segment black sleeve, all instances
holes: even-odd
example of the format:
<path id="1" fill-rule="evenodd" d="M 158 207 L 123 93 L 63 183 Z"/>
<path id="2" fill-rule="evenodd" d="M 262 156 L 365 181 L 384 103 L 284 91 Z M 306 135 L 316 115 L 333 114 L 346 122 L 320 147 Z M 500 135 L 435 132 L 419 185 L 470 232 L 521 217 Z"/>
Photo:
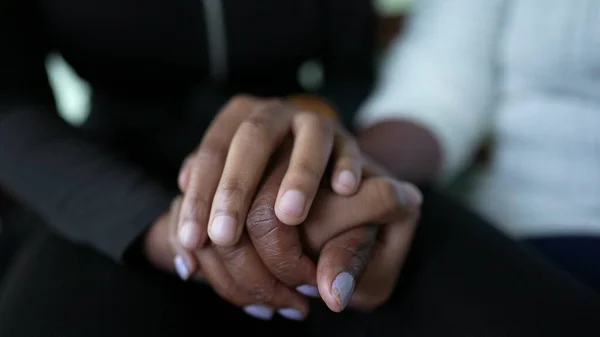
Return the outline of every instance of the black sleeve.
<path id="1" fill-rule="evenodd" d="M 140 169 L 117 160 L 116 156 L 87 141 L 59 117 L 56 111 L 44 64 L 48 48 L 39 19 L 29 3 L 19 0 L 5 0 L 0 2 L 0 188 L 34 211 L 59 233 L 76 242 L 90 245 L 115 259 L 121 259 L 128 246 L 163 212 L 168 209 L 172 195 L 152 180 Z"/>
<path id="2" fill-rule="evenodd" d="M 325 76 L 324 85 L 321 94 L 338 108 L 346 125 L 351 126 L 355 111 L 370 92 L 374 77 L 375 27 L 376 22 L 372 0 L 326 0 L 325 5 L 326 17 L 325 24 L 327 29 L 325 34 L 323 60 Z"/>

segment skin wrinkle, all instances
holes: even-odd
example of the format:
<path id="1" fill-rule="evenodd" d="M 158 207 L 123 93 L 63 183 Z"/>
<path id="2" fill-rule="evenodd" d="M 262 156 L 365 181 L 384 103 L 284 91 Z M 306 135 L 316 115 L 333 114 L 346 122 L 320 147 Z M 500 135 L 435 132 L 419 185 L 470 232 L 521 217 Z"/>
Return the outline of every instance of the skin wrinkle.
<path id="1" fill-rule="evenodd" d="M 357 235 L 357 239 L 361 242 L 357 245 L 340 247 L 351 254 L 347 267 L 346 271 L 356 278 L 360 273 L 368 264 L 372 256 L 373 249 L 376 244 L 375 236 L 378 231 L 377 227 L 373 226 L 369 226 L 366 230 L 361 233 L 363 235 Z"/>

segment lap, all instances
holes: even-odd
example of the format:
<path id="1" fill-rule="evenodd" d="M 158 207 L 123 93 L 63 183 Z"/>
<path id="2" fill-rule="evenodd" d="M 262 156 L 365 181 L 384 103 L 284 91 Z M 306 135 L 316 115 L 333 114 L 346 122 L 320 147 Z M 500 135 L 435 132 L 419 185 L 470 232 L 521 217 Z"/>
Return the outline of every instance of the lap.
<path id="1" fill-rule="evenodd" d="M 414 245 L 393 298 L 386 306 L 371 314 L 348 313 L 333 314 L 315 300 L 309 320 L 301 323 L 286 321 L 280 318 L 270 322 L 262 322 L 250 318 L 220 299 L 207 287 L 183 283 L 169 276 L 132 270 L 114 263 L 86 248 L 77 246 L 44 231 L 39 231 L 22 251 L 7 279 L 0 298 L 0 335 L 20 337 L 62 336 L 66 337 L 140 335 L 148 337 L 225 334 L 241 331 L 259 331 L 262 336 L 277 335 L 328 336 L 342 334 L 349 336 L 427 336 L 450 335 L 496 336 L 571 335 L 583 328 L 590 329 L 595 325 L 595 315 L 600 309 L 598 295 L 500 234 L 479 218 L 441 197 L 427 192 L 421 223 Z"/>
<path id="2" fill-rule="evenodd" d="M 587 284 L 598 291 L 600 291 L 600 236 L 552 236 L 528 239 L 524 242 L 534 248 L 548 259 L 581 281 Z"/>

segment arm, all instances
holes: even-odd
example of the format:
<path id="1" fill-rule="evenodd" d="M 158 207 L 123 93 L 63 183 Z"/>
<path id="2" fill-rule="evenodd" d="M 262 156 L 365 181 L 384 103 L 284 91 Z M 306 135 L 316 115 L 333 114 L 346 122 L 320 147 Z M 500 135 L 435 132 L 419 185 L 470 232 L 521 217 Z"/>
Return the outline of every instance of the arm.
<path id="1" fill-rule="evenodd" d="M 445 1 L 441 0 L 424 0 L 419 2 L 405 39 L 396 41 L 383 67 L 380 82 L 376 91 L 362 108 L 357 122 L 363 130 L 361 142 L 365 150 L 404 178 L 418 181 L 429 180 L 441 173 L 444 178 L 450 178 L 461 170 L 472 156 L 487 130 L 493 103 L 498 93 L 497 77 L 499 29 L 502 21 L 505 0 L 479 1 L 475 0 Z"/>
<path id="2" fill-rule="evenodd" d="M 0 62 L 0 187 L 36 212 L 57 231 L 74 241 L 91 245 L 102 252 L 116 259 L 120 259 L 129 245 L 161 214 L 170 207 L 171 194 L 164 191 L 139 169 L 121 162 L 114 156 L 87 141 L 57 115 L 44 67 L 44 60 L 48 47 L 34 9 L 23 1 L 11 0 L 2 2 L 0 6 L 0 42 L 2 48 Z"/>

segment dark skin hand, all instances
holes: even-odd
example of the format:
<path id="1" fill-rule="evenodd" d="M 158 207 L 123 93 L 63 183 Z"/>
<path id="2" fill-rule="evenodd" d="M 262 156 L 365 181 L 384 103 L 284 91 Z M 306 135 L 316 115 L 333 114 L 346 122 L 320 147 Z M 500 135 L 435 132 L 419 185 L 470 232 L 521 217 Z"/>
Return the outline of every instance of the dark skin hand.
<path id="1" fill-rule="evenodd" d="M 434 180 L 439 173 L 442 165 L 442 151 L 436 138 L 430 131 L 412 122 L 397 120 L 389 120 L 374 125 L 362 131 L 359 136 L 359 143 L 362 151 L 369 154 L 373 160 L 385 167 L 396 177 L 411 182 L 419 184 L 428 183 Z"/>
<path id="2" fill-rule="evenodd" d="M 342 311 L 348 304 L 353 307 L 366 310 L 374 308 L 383 303 L 390 295 L 412 236 L 420 202 L 420 194 L 413 186 L 395 181 L 388 178 L 375 177 L 367 179 L 354 197 L 340 197 L 327 188 L 321 189 L 305 223 L 297 227 L 287 226 L 278 220 L 275 209 L 277 192 L 287 169 L 287 159 L 283 159 L 262 185 L 249 211 L 245 233 L 236 245 L 225 247 L 209 246 L 189 255 L 178 243 L 173 225 L 180 202 L 176 201 L 170 216 L 171 230 L 171 255 L 184 256 L 193 267 L 195 277 L 204 277 L 221 296 L 235 305 L 253 309 L 260 305 L 262 314 L 278 309 L 281 315 L 294 319 L 303 319 L 308 313 L 307 302 L 298 292 L 291 290 L 299 285 L 318 285 L 318 292 L 328 306 L 335 311 Z M 169 269 L 167 253 L 153 258 L 166 269 Z M 316 272 L 311 257 L 318 257 Z M 164 237 L 164 228 L 162 235 L 153 235 L 151 231 L 148 237 Z M 261 315 L 264 320 L 271 315 Z M 154 253 L 148 252 L 151 259 Z M 157 225 L 158 228 L 170 227 Z M 373 223 L 381 224 L 377 228 Z"/>

